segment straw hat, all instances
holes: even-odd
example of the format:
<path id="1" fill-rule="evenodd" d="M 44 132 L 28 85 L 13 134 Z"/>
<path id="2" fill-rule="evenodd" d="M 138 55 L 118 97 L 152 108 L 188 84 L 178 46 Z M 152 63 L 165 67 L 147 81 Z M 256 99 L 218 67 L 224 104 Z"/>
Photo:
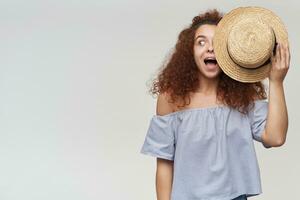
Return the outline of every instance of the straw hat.
<path id="1" fill-rule="evenodd" d="M 268 76 L 271 65 L 270 58 L 277 43 L 283 43 L 288 42 L 288 35 L 283 23 L 278 16 L 277 16 L 271 11 L 267 9 L 259 7 L 240 7 L 231 11 L 224 16 L 217 26 L 213 41 L 215 55 L 219 66 L 227 75 L 236 80 L 242 82 L 257 82 L 262 80 Z"/>

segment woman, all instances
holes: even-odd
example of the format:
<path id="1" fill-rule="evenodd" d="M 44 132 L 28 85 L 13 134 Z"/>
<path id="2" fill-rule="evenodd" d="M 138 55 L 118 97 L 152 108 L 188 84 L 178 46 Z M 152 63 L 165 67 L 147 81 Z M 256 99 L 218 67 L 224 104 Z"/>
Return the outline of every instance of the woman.
<path id="1" fill-rule="evenodd" d="M 196 199 L 219 200 L 244 199 L 261 193 L 260 174 L 254 148 L 253 139 L 262 143 L 267 148 L 280 146 L 284 144 L 286 137 L 288 125 L 288 117 L 283 88 L 283 82 L 289 67 L 289 50 L 287 44 L 281 44 L 277 45 L 275 52 L 271 59 L 271 69 L 269 75 L 269 102 L 265 101 L 267 96 L 262 82 L 244 83 L 234 80 L 223 73 L 216 60 L 213 45 L 213 39 L 216 26 L 223 16 L 216 10 L 211 10 L 194 18 L 191 25 L 180 33 L 175 49 L 170 59 L 159 74 L 151 89 L 152 94 L 158 94 L 156 115 L 152 118 L 141 153 L 157 157 L 156 184 L 157 200 L 192 200 Z"/>

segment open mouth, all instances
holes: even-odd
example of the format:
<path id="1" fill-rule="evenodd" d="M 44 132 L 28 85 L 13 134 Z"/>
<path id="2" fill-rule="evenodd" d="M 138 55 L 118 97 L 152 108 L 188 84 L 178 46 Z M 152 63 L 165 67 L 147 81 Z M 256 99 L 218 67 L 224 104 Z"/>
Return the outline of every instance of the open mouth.
<path id="1" fill-rule="evenodd" d="M 212 64 L 216 65 L 217 63 L 216 59 L 214 58 L 207 58 L 203 60 L 205 61 L 204 62 L 207 66 L 208 64 Z"/>

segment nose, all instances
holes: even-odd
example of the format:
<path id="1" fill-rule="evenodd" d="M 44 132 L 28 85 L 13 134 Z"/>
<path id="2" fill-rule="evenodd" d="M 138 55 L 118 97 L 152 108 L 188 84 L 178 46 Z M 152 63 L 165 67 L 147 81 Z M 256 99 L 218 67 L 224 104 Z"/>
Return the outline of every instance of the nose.
<path id="1" fill-rule="evenodd" d="M 212 42 L 211 42 L 208 47 L 208 52 L 209 52 L 213 53 L 214 51 L 213 45 Z"/>

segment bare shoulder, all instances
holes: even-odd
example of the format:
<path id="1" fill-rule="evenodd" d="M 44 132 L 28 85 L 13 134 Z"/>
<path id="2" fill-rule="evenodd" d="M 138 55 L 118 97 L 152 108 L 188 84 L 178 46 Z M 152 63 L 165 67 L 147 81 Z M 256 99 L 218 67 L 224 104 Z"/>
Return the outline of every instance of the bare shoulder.
<path id="1" fill-rule="evenodd" d="M 174 112 L 174 106 L 171 102 L 170 104 L 170 97 L 168 93 L 161 93 L 163 94 L 159 94 L 157 101 L 156 112 L 157 115 L 164 115 Z"/>

